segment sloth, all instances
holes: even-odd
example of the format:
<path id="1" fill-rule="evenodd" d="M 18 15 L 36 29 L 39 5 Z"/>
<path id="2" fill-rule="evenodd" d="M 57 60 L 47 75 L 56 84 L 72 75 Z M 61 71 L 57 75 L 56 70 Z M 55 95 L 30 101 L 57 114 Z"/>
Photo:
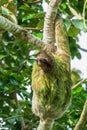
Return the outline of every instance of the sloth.
<path id="1" fill-rule="evenodd" d="M 37 130 L 52 130 L 53 126 L 53 123 L 55 119 L 61 118 L 66 111 L 70 104 L 71 98 L 71 80 L 70 61 L 70 52 L 67 37 L 67 35 L 64 24 L 63 23 L 60 18 L 56 21 L 55 29 L 56 33 L 56 40 L 58 44 L 57 48 L 58 50 L 59 51 L 55 53 L 46 51 L 42 51 L 37 55 L 36 62 L 33 67 L 32 76 L 32 87 L 33 91 L 32 104 L 32 110 L 34 114 L 40 118 L 40 122 L 38 127 Z M 60 28 L 61 26 L 61 30 Z"/>
<path id="2" fill-rule="evenodd" d="M 70 103 L 71 92 L 70 85 L 71 85 L 70 72 L 65 68 L 67 68 L 65 62 L 63 62 L 63 60 L 57 56 L 53 54 L 47 54 L 46 52 L 42 52 L 38 54 L 37 59 L 37 63 L 34 65 L 32 75 L 32 85 L 33 91 L 32 106 L 32 110 L 34 114 L 40 117 L 40 123 L 45 123 L 46 126 L 47 130 L 49 130 L 51 129 L 54 119 L 60 118 L 65 112 L 67 109 Z M 40 130 L 46 130 L 45 128 L 44 129 L 40 128 L 37 129 Z M 48 129 L 47 126 L 49 127 Z"/>

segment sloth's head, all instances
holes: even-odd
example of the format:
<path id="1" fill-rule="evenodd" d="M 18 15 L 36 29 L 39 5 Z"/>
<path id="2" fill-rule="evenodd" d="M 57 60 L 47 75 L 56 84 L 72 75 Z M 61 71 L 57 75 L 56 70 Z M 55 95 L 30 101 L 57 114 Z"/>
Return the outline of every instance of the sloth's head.
<path id="1" fill-rule="evenodd" d="M 48 54 L 45 52 L 40 52 L 37 56 L 37 65 L 42 68 L 42 69 L 44 72 L 48 72 L 52 70 L 53 62 L 53 56 L 49 54 Z"/>

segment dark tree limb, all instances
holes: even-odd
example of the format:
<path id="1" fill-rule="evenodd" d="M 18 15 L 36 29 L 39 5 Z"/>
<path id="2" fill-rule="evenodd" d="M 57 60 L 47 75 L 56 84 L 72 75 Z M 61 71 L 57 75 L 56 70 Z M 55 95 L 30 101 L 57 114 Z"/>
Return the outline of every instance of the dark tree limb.
<path id="1" fill-rule="evenodd" d="M 82 51 L 87 52 L 87 49 L 85 49 L 80 47 L 78 48 Z"/>

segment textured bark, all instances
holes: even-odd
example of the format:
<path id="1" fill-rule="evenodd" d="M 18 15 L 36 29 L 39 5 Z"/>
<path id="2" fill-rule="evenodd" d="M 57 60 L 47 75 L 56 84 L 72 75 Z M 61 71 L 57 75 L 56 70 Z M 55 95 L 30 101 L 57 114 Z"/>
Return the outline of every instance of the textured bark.
<path id="1" fill-rule="evenodd" d="M 22 29 L 23 28 L 15 24 L 9 20 L 2 16 L 0 16 L 0 27 L 7 31 L 9 31 L 14 34 L 19 33 Z"/>
<path id="2" fill-rule="evenodd" d="M 19 39 L 23 41 L 27 42 L 33 46 L 35 46 L 39 49 L 45 48 L 44 47 L 44 43 L 41 41 L 43 40 L 41 40 L 29 33 L 29 32 L 18 25 L 15 24 L 10 21 L 2 16 L 0 16 L 0 27 L 5 30 L 11 32 L 13 34 Z"/>
<path id="3" fill-rule="evenodd" d="M 83 110 L 81 114 L 80 118 L 74 129 L 75 130 L 82 130 L 82 129 L 84 125 L 87 120 L 87 100 L 86 100 L 84 105 Z"/>
<path id="4" fill-rule="evenodd" d="M 62 0 L 51 0 L 49 4 L 47 12 L 45 18 L 44 27 L 43 36 L 43 40 L 44 42 L 46 47 L 44 47 L 48 49 L 48 51 L 53 51 L 56 49 L 54 49 L 55 35 L 55 28 L 54 30 L 55 26 L 54 28 L 56 14 L 57 12 L 57 8 L 58 10 L 59 4 L 60 4 Z"/>

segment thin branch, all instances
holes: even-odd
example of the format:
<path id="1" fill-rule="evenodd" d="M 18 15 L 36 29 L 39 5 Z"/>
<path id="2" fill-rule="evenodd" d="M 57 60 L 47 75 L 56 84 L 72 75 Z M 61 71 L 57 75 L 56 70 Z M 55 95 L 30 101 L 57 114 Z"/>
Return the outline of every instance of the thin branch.
<path id="1" fill-rule="evenodd" d="M 78 48 L 82 51 L 87 52 L 87 49 L 85 49 L 80 47 Z"/>
<path id="2" fill-rule="evenodd" d="M 17 96 L 16 90 L 14 93 L 14 97 L 16 104 L 17 108 L 21 107 L 20 106 Z M 20 122 L 21 122 L 21 130 L 25 130 L 26 125 L 25 124 L 23 117 Z M 18 112 L 19 116 L 21 113 L 22 112 Z"/>
<path id="3" fill-rule="evenodd" d="M 54 46 L 55 32 L 54 26 L 56 14 L 57 14 L 57 10 L 59 6 L 59 4 L 60 4 L 62 0 L 50 0 L 50 3 L 49 3 L 47 12 L 45 18 L 44 27 L 43 36 L 43 40 L 46 45 L 47 46 L 49 46 L 47 48 L 53 51 L 54 50 Z"/>
<path id="4" fill-rule="evenodd" d="M 27 42 L 33 46 L 35 46 L 39 49 L 41 49 L 45 48 L 45 46 L 43 42 L 41 42 L 43 41 L 39 39 L 33 35 L 31 33 L 20 26 L 15 24 L 16 23 L 13 23 L 4 17 L 2 16 L 0 16 L 0 27 L 7 31 L 11 32 L 13 34 L 19 39 L 22 41 L 23 41 Z"/>
<path id="5" fill-rule="evenodd" d="M 81 114 L 80 118 L 74 129 L 75 130 L 82 130 L 82 129 L 84 125 L 87 120 L 87 99 L 86 99 L 83 109 L 82 113 Z"/>
<path id="6" fill-rule="evenodd" d="M 80 81 L 72 87 L 72 89 L 76 89 L 76 88 L 87 80 L 87 78 L 84 79 Z"/>
<path id="7" fill-rule="evenodd" d="M 28 30 L 32 30 L 39 31 L 44 29 L 42 28 L 36 28 L 28 27 L 24 27 L 24 29 Z"/>
<path id="8" fill-rule="evenodd" d="M 34 2 L 30 2 L 22 0 L 22 2 L 30 5 L 32 4 L 36 4 L 40 2 L 42 2 L 42 0 L 35 0 Z"/>
<path id="9" fill-rule="evenodd" d="M 22 117 L 22 115 L 16 115 L 18 116 L 14 116 L 6 118 L 3 120 L 5 121 L 16 118 L 16 119 L 20 117 Z"/>

